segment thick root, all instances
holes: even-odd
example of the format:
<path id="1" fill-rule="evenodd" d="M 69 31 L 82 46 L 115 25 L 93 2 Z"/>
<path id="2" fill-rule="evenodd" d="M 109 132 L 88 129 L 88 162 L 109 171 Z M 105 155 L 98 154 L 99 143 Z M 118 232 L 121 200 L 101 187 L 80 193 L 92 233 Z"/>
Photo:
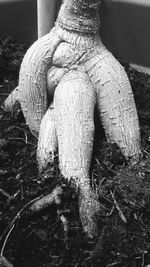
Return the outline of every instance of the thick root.
<path id="1" fill-rule="evenodd" d="M 81 0 L 83 1 L 75 0 L 64 0 L 58 15 L 58 19 L 57 20 L 61 26 L 71 32 L 75 31 L 76 32 L 83 33 L 88 35 L 92 35 L 93 33 L 97 33 L 99 29 L 99 25 L 100 23 L 98 14 L 99 8 L 100 0 Z"/>
<path id="2" fill-rule="evenodd" d="M 79 48 L 78 46 L 74 47 L 73 46 L 71 42 L 67 42 L 67 39 L 66 42 L 62 42 L 57 48 L 55 52 L 52 60 L 52 64 L 55 66 L 58 66 L 62 68 L 69 68 L 74 65 L 83 57 L 86 52 L 86 51 Z"/>
<path id="3" fill-rule="evenodd" d="M 53 100 L 55 89 L 58 84 L 63 76 L 69 71 L 68 68 L 65 68 L 52 66 L 48 71 L 47 76 L 47 86 L 48 100 L 50 104 Z"/>
<path id="4" fill-rule="evenodd" d="M 60 204 L 61 201 L 60 196 L 62 195 L 63 191 L 62 187 L 59 186 L 57 187 L 49 194 L 45 196 L 38 200 L 30 206 L 29 211 L 29 213 L 33 213 L 38 212 L 52 205 L 53 204 L 58 204 L 56 205 Z"/>
<path id="5" fill-rule="evenodd" d="M 21 65 L 20 73 L 19 78 L 19 85 L 21 106 L 27 123 L 29 127 L 33 134 L 37 136 L 40 128 L 40 124 L 43 117 L 46 111 L 48 106 L 47 91 L 47 71 L 51 64 L 52 58 L 55 50 L 61 41 L 57 34 L 54 27 L 50 33 L 41 38 L 34 43 L 29 49 L 25 55 Z"/>
<path id="6" fill-rule="evenodd" d="M 98 230 L 97 219 L 98 214 L 100 210 L 100 204 L 96 196 L 96 195 L 89 186 L 88 188 L 79 191 L 79 213 L 83 228 L 86 234 L 91 238 L 92 238 L 98 234 Z"/>
<path id="7" fill-rule="evenodd" d="M 19 87 L 16 87 L 11 93 L 5 100 L 4 103 L 4 107 L 6 111 L 11 112 L 12 112 L 15 105 L 20 102 L 20 92 Z"/>
<path id="8" fill-rule="evenodd" d="M 37 157 L 39 169 L 40 170 L 44 169 L 48 164 L 49 163 L 53 164 L 54 162 L 54 156 L 57 149 L 57 142 L 56 129 L 55 114 L 53 104 L 51 104 L 43 118 L 41 123 L 40 128 L 38 143 L 37 152 Z"/>
<path id="9" fill-rule="evenodd" d="M 132 158 L 133 161 L 138 162 L 140 154 L 140 131 L 138 118 L 135 104 L 131 86 L 126 73 L 124 69 L 111 53 L 105 49 L 94 58 L 90 61 L 85 64 L 87 71 L 92 82 L 96 89 L 97 100 L 100 116 L 106 135 L 108 141 L 113 143 L 113 142 L 118 144 L 126 158 Z"/>
<path id="10" fill-rule="evenodd" d="M 83 228 L 89 237 L 93 237 L 97 231 L 97 224 L 95 219 L 100 207 L 95 195 L 90 186 L 89 173 L 93 148 L 94 128 L 94 115 L 95 101 L 96 99 L 94 89 L 87 75 L 79 71 L 72 70 L 63 77 L 56 89 L 54 97 L 54 106 L 56 114 L 56 126 L 58 139 L 59 161 L 61 172 L 66 179 L 71 182 L 75 188 L 79 190 L 79 212 Z"/>
<path id="11" fill-rule="evenodd" d="M 62 79 L 58 85 L 55 91 L 54 98 L 54 106 L 56 117 L 56 127 L 58 139 L 59 161 L 61 171 L 64 177 L 69 179 L 72 177 L 88 177 L 92 154 L 93 149 L 94 129 L 94 115 L 95 101 L 96 99 L 94 89 L 91 83 L 86 74 L 79 71 L 72 70 L 67 73 Z"/>

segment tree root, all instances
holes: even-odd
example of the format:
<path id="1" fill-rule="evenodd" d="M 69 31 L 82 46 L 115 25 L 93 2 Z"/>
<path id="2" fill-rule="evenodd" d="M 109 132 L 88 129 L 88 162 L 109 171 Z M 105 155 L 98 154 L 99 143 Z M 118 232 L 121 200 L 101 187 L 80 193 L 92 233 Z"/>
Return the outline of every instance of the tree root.
<path id="1" fill-rule="evenodd" d="M 17 105 L 19 106 L 20 104 L 19 105 L 20 99 L 20 93 L 18 85 L 11 93 L 12 94 L 8 94 L 10 95 L 5 99 L 4 104 L 5 111 L 9 112 L 13 112 L 14 106 Z"/>
<path id="2" fill-rule="evenodd" d="M 62 187 L 59 186 L 57 187 L 49 194 L 41 198 L 32 204 L 29 209 L 29 214 L 30 212 L 33 213 L 38 212 L 44 209 L 53 204 L 56 204 L 57 205 L 61 203 L 60 195 L 62 195 L 63 191 Z"/>
<path id="3" fill-rule="evenodd" d="M 79 211 L 80 219 L 82 223 L 82 226 L 85 232 L 88 236 L 88 237 L 92 238 L 98 235 L 98 229 L 97 218 L 98 214 L 100 211 L 100 204 L 97 198 L 95 193 L 91 190 L 87 191 L 79 192 Z"/>
<path id="4" fill-rule="evenodd" d="M 97 219 L 98 214 L 100 210 L 100 204 L 95 194 L 90 187 L 89 187 L 88 191 L 79 191 L 79 214 L 83 229 L 89 238 L 93 238 L 94 237 L 98 234 Z M 63 195 L 63 189 L 61 186 L 57 186 L 51 193 L 41 198 L 36 201 L 29 207 L 28 212 L 29 214 L 38 212 L 48 207 L 53 204 L 57 205 L 61 204 L 61 195 Z M 60 220 L 62 221 L 64 228 L 65 235 L 68 230 L 68 224 L 65 217 L 65 220 L 64 217 L 60 216 Z"/>
<path id="5" fill-rule="evenodd" d="M 45 196 L 41 196 L 32 200 L 24 205 L 22 209 L 18 212 L 10 224 L 4 232 L 5 233 L 1 236 L 1 240 L 5 234 L 6 236 L 2 245 L 2 247 L 0 255 L 0 267 L 13 267 L 13 266 L 3 255 L 5 247 L 9 237 L 16 225 L 16 223 L 21 217 L 21 215 L 26 214 L 24 215 L 29 216 L 46 208 L 54 204 L 58 205 L 61 204 L 61 195 L 63 195 L 64 191 L 64 190 L 63 186 L 57 186 L 51 193 Z M 86 189 L 86 193 L 83 191 L 79 191 L 79 213 L 82 224 L 84 230 L 88 236 L 88 237 L 92 238 L 98 233 L 96 217 L 100 209 L 100 204 L 97 199 L 95 194 L 90 187 L 87 192 L 87 190 Z M 67 236 L 68 230 L 68 221 L 66 217 L 62 214 L 60 214 L 60 220 L 63 225 L 65 238 Z M 58 214 L 59 216 L 59 212 L 58 210 Z"/>
<path id="6" fill-rule="evenodd" d="M 9 226 L 6 229 L 2 235 L 0 239 L 2 239 L 5 234 L 6 236 L 2 245 L 2 248 L 0 252 L 0 267 L 13 267 L 13 266 L 3 255 L 8 239 L 9 238 L 11 233 L 15 227 L 16 223 L 21 217 L 22 214 L 24 213 L 28 215 L 30 215 L 43 209 L 49 206 L 54 203 L 58 205 L 61 202 L 60 197 L 60 196 L 63 192 L 63 191 L 62 187 L 58 186 L 49 194 L 43 197 L 39 197 L 32 200 L 24 205 L 23 207 L 16 215 L 13 219 Z M 62 218 L 61 219 L 62 221 Z"/>

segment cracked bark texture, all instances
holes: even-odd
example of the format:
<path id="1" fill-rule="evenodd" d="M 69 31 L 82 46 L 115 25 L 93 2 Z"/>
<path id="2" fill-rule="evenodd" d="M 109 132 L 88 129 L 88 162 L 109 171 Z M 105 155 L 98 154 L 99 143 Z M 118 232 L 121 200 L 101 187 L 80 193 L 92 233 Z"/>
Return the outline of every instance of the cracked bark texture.
<path id="1" fill-rule="evenodd" d="M 131 86 L 126 73 L 124 69 L 116 59 L 112 55 L 108 50 L 104 49 L 98 52 L 97 56 L 91 60 L 85 63 L 86 70 L 95 88 L 97 97 L 97 101 L 99 112 L 100 118 L 106 134 L 107 141 L 113 143 L 113 142 L 118 144 L 126 158 L 131 158 L 133 162 L 138 162 L 139 158 L 140 150 L 140 131 L 138 118 L 134 99 Z"/>
<path id="2" fill-rule="evenodd" d="M 38 161 L 39 165 L 39 169 L 42 170 L 42 166 L 47 166 L 49 162 L 50 163 L 53 163 L 54 161 L 55 153 L 57 150 L 57 143 L 56 126 L 55 113 L 53 103 L 49 106 L 49 107 L 44 116 L 41 123 L 40 128 L 38 141 L 37 156 Z"/>
<path id="3" fill-rule="evenodd" d="M 56 125 L 58 141 L 59 158 L 60 168 L 63 176 L 69 179 L 74 176 L 75 177 L 88 177 L 91 160 L 92 153 L 93 149 L 94 127 L 94 109 L 96 100 L 95 96 L 95 92 L 93 86 L 88 77 L 87 74 L 74 70 L 70 70 L 63 78 L 57 87 L 55 92 L 54 99 L 54 105 L 56 117 Z"/>
<path id="4" fill-rule="evenodd" d="M 99 0 L 64 0 L 63 3 L 59 13 L 57 21 L 61 26 L 64 29 L 75 32 L 86 34 L 92 34 L 92 35 L 98 32 L 99 28 L 100 21 L 99 18 L 99 12 L 98 14 L 100 2 Z"/>
<path id="5" fill-rule="evenodd" d="M 64 177 L 73 184 L 78 191 L 79 195 L 79 212 L 83 227 L 90 237 L 94 236 L 97 227 L 95 218 L 100 208 L 100 205 L 95 194 L 91 189 L 89 172 L 93 148 L 94 128 L 94 107 L 98 107 L 99 115 L 105 131 L 108 142 L 114 142 L 119 145 L 123 153 L 127 158 L 131 158 L 133 162 L 137 163 L 140 155 L 140 134 L 138 118 L 132 91 L 131 86 L 123 67 L 119 63 L 103 44 L 98 33 L 100 25 L 99 14 L 100 0 L 64 0 L 60 10 L 54 27 L 49 34 L 41 38 L 31 46 L 24 58 L 21 67 L 19 81 L 20 102 L 26 120 L 32 132 L 37 136 L 39 135 L 37 155 L 40 170 L 45 168 L 49 162 L 53 163 L 54 158 L 54 154 L 58 147 L 60 170 Z"/>
<path id="6" fill-rule="evenodd" d="M 60 38 L 57 35 L 53 29 L 50 33 L 41 38 L 33 44 L 26 54 L 22 62 L 20 70 L 19 79 L 20 101 L 21 105 L 26 121 L 34 135 L 38 135 L 39 130 L 41 121 L 48 107 L 46 87 L 47 87 L 46 81 L 47 73 L 49 67 L 51 63 L 52 57 L 56 48 L 60 42 Z"/>

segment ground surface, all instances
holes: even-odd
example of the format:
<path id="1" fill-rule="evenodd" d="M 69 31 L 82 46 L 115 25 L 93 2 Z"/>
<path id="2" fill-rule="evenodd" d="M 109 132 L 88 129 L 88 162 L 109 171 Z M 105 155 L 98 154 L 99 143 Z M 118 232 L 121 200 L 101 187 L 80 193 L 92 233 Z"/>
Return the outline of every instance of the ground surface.
<path id="1" fill-rule="evenodd" d="M 54 205 L 43 211 L 29 216 L 27 207 L 16 219 L 16 214 L 29 202 L 36 197 L 44 195 L 50 192 L 58 183 L 61 184 L 62 180 L 59 174 L 57 159 L 55 165 L 50 167 L 39 178 L 38 173 L 36 159 L 36 151 L 37 141 L 31 134 L 24 121 L 22 113 L 15 109 L 9 114 L 4 111 L 2 107 L 0 110 L 0 238 L 1 252 L 15 267 L 82 266 L 100 266 L 105 267 L 118 266 L 123 267 L 146 266 L 150 266 L 150 150 L 150 77 L 146 75 L 141 74 L 126 66 L 127 71 L 132 85 L 139 115 L 142 139 L 143 158 L 138 166 L 127 166 L 125 161 L 118 148 L 114 145 L 111 146 L 107 144 L 103 135 L 100 142 L 96 139 L 95 146 L 95 153 L 93 157 L 92 168 L 92 186 L 96 189 L 102 209 L 99 218 L 100 231 L 97 239 L 93 240 L 88 239 L 83 232 L 81 226 L 78 213 L 78 205 L 77 200 L 73 193 L 68 189 L 66 190 L 65 199 L 59 208 Z M 16 43 L 10 37 L 4 40 L 0 40 L 0 106 L 9 93 L 17 84 L 19 67 L 23 56 L 27 47 Z M 8 239 L 5 238 L 11 229 Z"/>

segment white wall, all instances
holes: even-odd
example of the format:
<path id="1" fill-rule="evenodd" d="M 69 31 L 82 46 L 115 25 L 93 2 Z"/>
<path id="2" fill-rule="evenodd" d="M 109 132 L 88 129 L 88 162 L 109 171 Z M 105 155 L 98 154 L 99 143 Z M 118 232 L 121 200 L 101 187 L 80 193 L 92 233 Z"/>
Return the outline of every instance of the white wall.
<path id="1" fill-rule="evenodd" d="M 129 62 L 147 67 L 150 67 L 150 0 L 103 0 L 103 6 L 101 24 L 101 33 L 103 40 L 109 49 L 120 59 Z"/>
<path id="2" fill-rule="evenodd" d="M 11 36 L 17 40 L 18 41 L 24 43 L 33 43 L 37 38 L 37 1 L 35 0 L 0 0 L 0 38 L 4 38 L 6 36 Z"/>
<path id="3" fill-rule="evenodd" d="M 0 0 L 0 3 L 6 3 L 10 2 L 8 3 L 19 2 L 25 2 L 30 1 L 28 2 L 33 1 L 37 1 L 35 0 Z"/>

